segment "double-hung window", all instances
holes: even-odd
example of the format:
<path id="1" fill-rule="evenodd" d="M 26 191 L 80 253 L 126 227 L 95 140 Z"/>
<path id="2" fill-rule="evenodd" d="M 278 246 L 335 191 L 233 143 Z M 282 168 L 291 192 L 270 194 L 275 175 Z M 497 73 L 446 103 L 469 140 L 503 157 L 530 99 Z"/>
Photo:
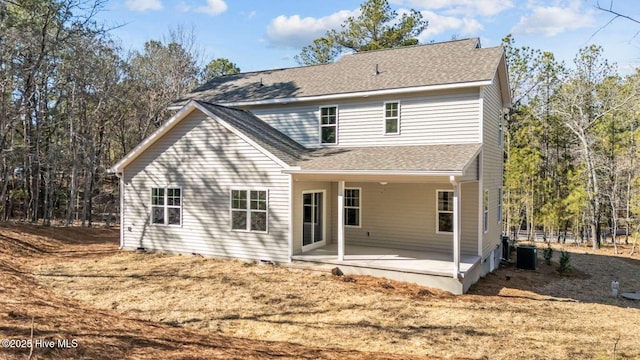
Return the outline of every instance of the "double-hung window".
<path id="1" fill-rule="evenodd" d="M 345 213 L 344 220 L 344 225 L 349 226 L 360 227 L 361 215 L 361 188 L 344 188 L 344 209 Z"/>
<path id="2" fill-rule="evenodd" d="M 176 187 L 168 187 L 164 188 L 152 188 L 151 199 L 151 224 L 168 225 L 181 225 L 182 204 L 181 189 Z"/>
<path id="3" fill-rule="evenodd" d="M 231 226 L 232 230 L 236 230 L 256 232 L 267 232 L 267 227 L 268 210 L 267 201 L 267 190 L 237 190 L 235 189 L 231 191 Z"/>
<path id="4" fill-rule="evenodd" d="M 484 232 L 487 233 L 488 231 L 489 210 L 489 191 L 488 189 L 484 191 L 484 198 L 483 205 L 484 209 L 483 220 L 483 224 Z"/>
<path id="5" fill-rule="evenodd" d="M 385 135 L 392 134 L 400 134 L 400 106 L 399 102 L 387 102 L 384 104 L 385 110 L 384 120 L 385 122 Z"/>
<path id="6" fill-rule="evenodd" d="M 439 233 L 453 233 L 454 200 L 454 192 L 446 190 L 437 190 L 437 227 L 436 231 Z"/>
<path id="7" fill-rule="evenodd" d="M 320 144 L 337 144 L 337 125 L 338 121 L 337 106 L 332 106 L 328 107 L 320 107 Z"/>

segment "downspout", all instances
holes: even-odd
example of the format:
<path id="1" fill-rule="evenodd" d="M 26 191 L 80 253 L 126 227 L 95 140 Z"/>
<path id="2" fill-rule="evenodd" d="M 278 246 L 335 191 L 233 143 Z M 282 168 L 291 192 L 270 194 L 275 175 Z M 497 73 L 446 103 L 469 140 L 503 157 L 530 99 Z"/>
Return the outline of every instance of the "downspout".
<path id="1" fill-rule="evenodd" d="M 484 116 L 484 87 L 481 87 L 479 93 L 479 137 L 478 139 L 479 143 L 483 144 L 481 151 L 478 155 L 478 255 L 482 260 L 484 253 L 483 245 L 484 235 L 484 203 L 483 205 L 484 197 L 484 186 L 483 182 L 484 176 L 484 125 L 485 121 Z"/>
<path id="2" fill-rule="evenodd" d="M 482 258 L 484 255 L 483 241 L 484 239 L 484 181 L 483 183 L 484 175 L 484 148 L 478 156 L 478 209 L 478 228 L 477 232 L 478 246 L 478 256 Z"/>
<path id="3" fill-rule="evenodd" d="M 120 192 L 120 208 L 119 206 L 120 212 L 120 241 L 119 250 L 122 250 L 124 246 L 124 176 L 123 172 L 115 172 L 115 175 L 119 178 Z"/>

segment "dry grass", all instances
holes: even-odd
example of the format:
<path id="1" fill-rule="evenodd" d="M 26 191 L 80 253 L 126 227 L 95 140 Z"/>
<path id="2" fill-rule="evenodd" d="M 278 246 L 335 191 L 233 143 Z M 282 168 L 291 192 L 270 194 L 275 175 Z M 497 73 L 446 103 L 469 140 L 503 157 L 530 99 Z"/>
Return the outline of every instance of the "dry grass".
<path id="1" fill-rule="evenodd" d="M 305 346 L 289 342 L 273 342 L 242 338 L 207 331 L 148 321 L 136 311 L 126 313 L 105 308 L 101 309 L 90 303 L 64 295 L 65 287 L 85 283 L 96 298 L 115 297 L 120 285 L 119 268 L 113 269 L 106 267 L 121 260 L 127 261 L 132 254 L 117 252 L 117 231 L 111 230 L 68 228 L 44 228 L 22 225 L 0 226 L 0 339 L 29 339 L 32 318 L 34 322 L 34 339 L 56 340 L 61 339 L 77 340 L 79 346 L 75 348 L 35 349 L 33 359 L 266 359 L 404 359 L 406 356 L 327 348 L 327 346 Z M 43 285 L 47 278 L 35 279 L 33 269 L 39 267 L 47 268 L 67 264 L 73 267 L 83 263 L 88 267 L 78 276 L 72 273 L 59 274 L 61 279 L 55 278 L 60 288 Z M 26 359 L 30 350 L 0 348 L 0 359 Z M 102 274 L 117 274 L 111 280 L 113 285 L 100 290 L 91 284 L 91 279 L 98 281 Z M 168 292 L 164 289 L 152 295 L 140 287 L 141 292 L 153 299 L 162 299 Z M 427 357 L 411 357 L 417 359 L 431 359 Z M 161 278 L 148 277 L 161 282 Z"/>
<path id="2" fill-rule="evenodd" d="M 76 314 L 80 321 L 94 321 L 93 336 L 111 340 L 110 349 L 133 358 L 140 357 L 142 347 L 162 356 L 213 351 L 221 344 L 228 344 L 227 352 L 239 357 L 274 357 L 280 350 L 292 358 L 358 358 L 393 357 L 382 353 L 398 354 L 398 358 L 421 356 L 503 359 L 610 359 L 614 342 L 619 337 L 616 359 L 640 359 L 640 347 L 635 332 L 640 326 L 640 303 L 609 297 L 609 283 L 613 277 L 619 279 L 621 291 L 640 291 L 640 260 L 592 253 L 584 248 L 571 248 L 574 271 L 563 277 L 539 260 L 537 271 L 523 271 L 507 266 L 481 280 L 468 295 L 458 296 L 409 284 L 368 277 L 353 276 L 354 282 L 346 282 L 325 272 L 174 255 L 115 252 L 113 243 L 106 244 L 99 239 L 63 257 L 54 239 L 42 242 L 50 245 L 49 253 L 33 256 L 25 250 L 35 280 L 28 284 L 35 294 L 43 294 L 68 303 L 56 310 Z M 186 353 L 165 345 L 173 339 L 190 339 L 193 343 Z M 0 229 L 0 234 L 11 232 L 16 236 L 37 235 L 38 228 Z M 26 329 L 31 309 L 19 314 L 22 333 Z M 128 322 L 132 324 L 109 330 L 110 321 Z M 0 325 L 9 316 L 0 311 Z M 29 301 L 27 297 L 16 302 L 22 305 Z M 62 328 L 77 326 L 64 322 Z M 214 352 L 205 357 L 224 356 Z M 63 241 L 65 248 L 77 248 Z M 133 335 L 134 342 L 123 341 Z"/>

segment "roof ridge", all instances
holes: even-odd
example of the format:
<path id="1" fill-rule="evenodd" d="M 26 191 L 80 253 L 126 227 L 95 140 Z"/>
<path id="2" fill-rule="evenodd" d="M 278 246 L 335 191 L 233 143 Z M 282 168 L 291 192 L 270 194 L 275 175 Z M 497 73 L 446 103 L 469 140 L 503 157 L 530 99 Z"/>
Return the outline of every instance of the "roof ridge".
<path id="1" fill-rule="evenodd" d="M 450 43 L 467 41 L 476 39 L 479 44 L 479 37 L 469 37 L 471 38 L 458 39 L 420 44 L 401 46 L 390 48 L 386 48 L 348 53 L 344 54 L 334 62 L 330 63 L 315 64 L 285 67 L 243 72 L 235 73 L 237 74 L 222 75 L 222 77 L 229 77 L 237 75 L 244 75 L 265 73 L 273 71 L 281 71 L 295 69 L 300 69 L 314 67 L 330 66 L 339 62 L 345 57 L 368 54 L 369 53 L 376 53 L 386 51 L 391 51 L 403 49 L 423 47 L 446 44 Z"/>
<path id="2" fill-rule="evenodd" d="M 460 39 L 455 39 L 444 41 L 419 44 L 386 48 L 363 51 L 346 54 L 343 57 L 349 56 L 364 55 L 372 53 L 377 53 L 387 51 L 399 50 L 406 49 L 426 47 L 447 44 L 456 42 L 460 42 L 474 40 L 479 44 L 480 40 L 478 37 L 472 37 L 468 38 Z M 339 62 L 342 58 L 338 60 Z"/>

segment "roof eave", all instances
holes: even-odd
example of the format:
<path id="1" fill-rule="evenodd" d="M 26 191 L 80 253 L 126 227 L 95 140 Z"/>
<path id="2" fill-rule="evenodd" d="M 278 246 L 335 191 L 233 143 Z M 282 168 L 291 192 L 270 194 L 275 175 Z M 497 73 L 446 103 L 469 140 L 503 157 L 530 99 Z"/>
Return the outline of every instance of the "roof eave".
<path id="1" fill-rule="evenodd" d="M 282 172 L 287 174 L 326 175 L 351 175 L 396 176 L 424 176 L 428 177 L 441 176 L 463 176 L 464 172 L 460 170 L 425 170 L 427 171 L 419 170 L 324 170 L 302 169 L 289 169 Z"/>
<path id="2" fill-rule="evenodd" d="M 496 74 L 498 75 L 498 80 L 500 84 L 501 93 L 503 101 L 502 102 L 502 106 L 504 109 L 508 109 L 512 107 L 511 91 L 509 82 L 509 78 L 505 52 L 503 50 L 498 66 L 496 70 Z"/>
<path id="3" fill-rule="evenodd" d="M 294 97 L 266 99 L 262 100 L 227 102 L 219 102 L 218 104 L 223 106 L 232 107 L 286 104 L 316 101 L 335 100 L 354 98 L 364 98 L 376 96 L 381 96 L 412 93 L 419 92 L 480 87 L 491 85 L 492 80 L 478 80 L 478 81 L 420 86 L 364 91 L 344 93 L 325 94 L 321 95 Z M 171 106 L 167 109 L 174 110 L 180 108 L 180 106 Z"/>

